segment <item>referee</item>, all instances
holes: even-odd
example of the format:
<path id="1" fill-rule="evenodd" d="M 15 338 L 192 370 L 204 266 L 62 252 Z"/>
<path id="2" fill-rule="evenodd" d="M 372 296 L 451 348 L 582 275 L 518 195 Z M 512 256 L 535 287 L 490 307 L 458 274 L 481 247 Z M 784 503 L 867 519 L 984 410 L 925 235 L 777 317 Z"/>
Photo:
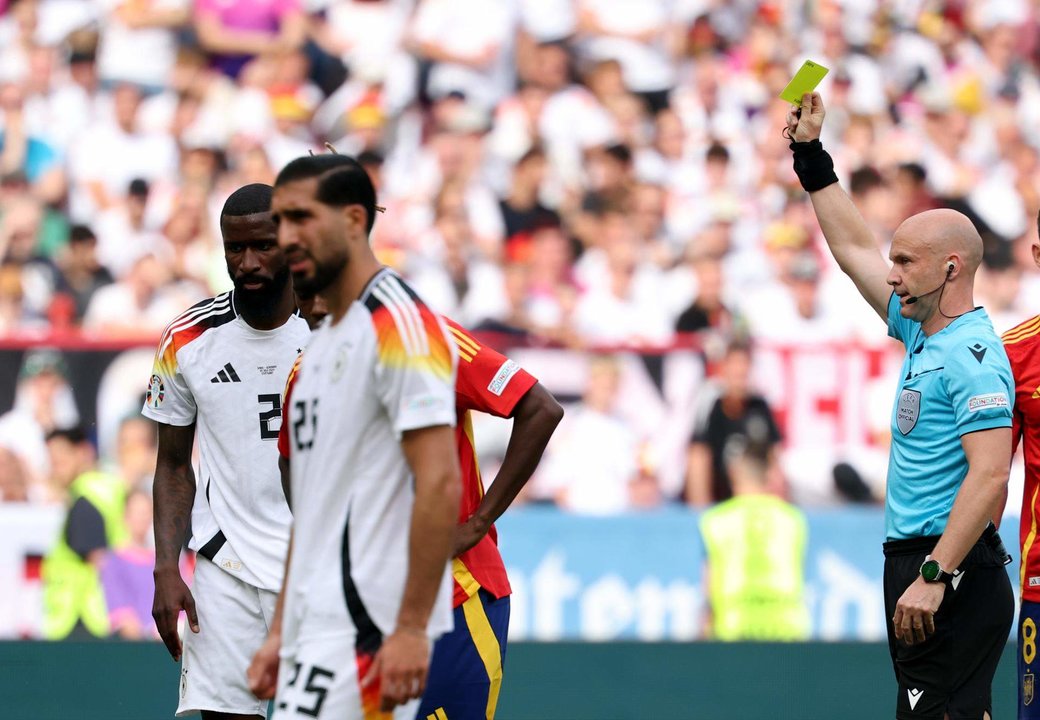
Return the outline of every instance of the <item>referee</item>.
<path id="1" fill-rule="evenodd" d="M 1003 566 L 1009 559 L 991 521 L 1003 505 L 1011 457 L 1013 383 L 1008 359 L 985 311 L 973 303 L 973 280 L 982 257 L 982 240 L 968 218 L 951 210 L 932 210 L 910 217 L 901 224 L 892 238 L 889 267 L 867 225 L 837 182 L 832 161 L 819 142 L 825 111 L 818 93 L 804 95 L 800 110 L 789 113 L 787 121 L 796 172 L 811 201 L 832 254 L 876 312 L 888 323 L 888 333 L 906 346 L 892 418 L 892 440 L 887 483 L 884 587 L 890 651 L 898 684 L 896 719 L 978 719 L 991 717 L 991 683 L 1010 630 L 1014 611 L 1010 581 Z"/>

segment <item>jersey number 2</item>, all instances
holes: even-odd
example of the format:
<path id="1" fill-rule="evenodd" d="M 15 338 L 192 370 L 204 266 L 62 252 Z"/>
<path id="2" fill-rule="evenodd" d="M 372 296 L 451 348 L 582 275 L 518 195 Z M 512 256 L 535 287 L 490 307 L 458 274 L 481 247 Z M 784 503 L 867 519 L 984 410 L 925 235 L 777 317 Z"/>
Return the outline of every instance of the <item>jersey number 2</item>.
<path id="1" fill-rule="evenodd" d="M 295 448 L 300 451 L 312 448 L 316 431 L 318 398 L 312 398 L 309 403 L 305 400 L 298 400 L 294 403 L 293 414 L 293 436 L 295 440 Z"/>
<path id="2" fill-rule="evenodd" d="M 259 411 L 260 437 L 264 440 L 277 440 L 279 433 L 279 427 L 277 424 L 272 428 L 272 422 L 278 420 L 281 416 L 281 398 L 279 394 L 260 394 L 257 399 L 261 406 L 270 405 L 269 409 Z"/>

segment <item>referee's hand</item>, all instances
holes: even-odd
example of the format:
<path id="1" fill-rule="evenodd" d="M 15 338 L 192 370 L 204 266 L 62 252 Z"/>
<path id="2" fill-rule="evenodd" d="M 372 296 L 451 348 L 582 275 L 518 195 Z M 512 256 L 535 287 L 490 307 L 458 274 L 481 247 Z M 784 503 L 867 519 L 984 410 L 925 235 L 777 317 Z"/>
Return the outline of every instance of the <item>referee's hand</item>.
<path id="1" fill-rule="evenodd" d="M 927 583 L 919 576 L 907 589 L 897 602 L 893 622 L 895 638 L 909 645 L 922 643 L 935 632 L 934 615 L 942 601 L 946 587 L 945 583 Z"/>

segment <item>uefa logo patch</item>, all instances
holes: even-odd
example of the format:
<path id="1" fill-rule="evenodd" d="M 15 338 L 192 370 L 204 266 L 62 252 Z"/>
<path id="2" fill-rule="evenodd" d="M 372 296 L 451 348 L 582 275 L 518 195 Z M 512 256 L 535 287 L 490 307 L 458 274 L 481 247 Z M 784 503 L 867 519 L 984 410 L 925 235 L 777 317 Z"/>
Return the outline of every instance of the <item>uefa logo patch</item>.
<path id="1" fill-rule="evenodd" d="M 146 399 L 146 403 L 154 409 L 160 408 L 165 396 L 165 389 L 161 378 L 157 375 L 153 374 L 150 380 Z"/>

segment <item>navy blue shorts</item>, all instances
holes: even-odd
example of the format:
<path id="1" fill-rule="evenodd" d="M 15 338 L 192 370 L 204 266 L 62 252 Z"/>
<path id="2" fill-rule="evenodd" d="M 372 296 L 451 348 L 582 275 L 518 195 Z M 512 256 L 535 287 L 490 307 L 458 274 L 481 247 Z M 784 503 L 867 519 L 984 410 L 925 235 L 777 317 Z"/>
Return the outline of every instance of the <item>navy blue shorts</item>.
<path id="1" fill-rule="evenodd" d="M 434 646 L 427 686 L 417 716 L 417 720 L 491 720 L 494 716 L 503 675 L 511 601 L 508 596 L 498 599 L 482 589 L 454 611 L 454 630 L 440 638 Z"/>
<path id="2" fill-rule="evenodd" d="M 1040 603 L 1022 600 L 1018 628 L 1018 655 L 1017 659 L 1018 671 L 1018 720 L 1040 720 L 1040 697 L 1036 697 L 1040 689 L 1036 685 L 1036 675 L 1040 670 L 1040 659 L 1038 659 L 1038 648 L 1040 648 L 1040 637 L 1037 632 L 1040 627 Z"/>

